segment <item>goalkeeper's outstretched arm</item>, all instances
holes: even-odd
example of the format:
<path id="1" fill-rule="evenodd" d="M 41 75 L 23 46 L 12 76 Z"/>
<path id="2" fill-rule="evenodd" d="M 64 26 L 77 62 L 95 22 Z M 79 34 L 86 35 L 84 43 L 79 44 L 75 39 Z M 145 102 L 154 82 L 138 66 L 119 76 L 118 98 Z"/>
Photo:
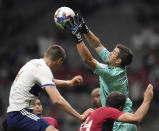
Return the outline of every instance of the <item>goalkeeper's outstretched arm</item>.
<path id="1" fill-rule="evenodd" d="M 98 37 L 91 31 L 90 30 L 86 24 L 84 19 L 78 12 L 76 15 L 77 19 L 78 17 L 79 22 L 78 26 L 80 33 L 84 34 L 85 37 L 91 47 L 94 48 L 97 53 L 103 49 L 104 47 L 101 43 Z"/>
<path id="2" fill-rule="evenodd" d="M 91 70 L 94 71 L 96 68 L 97 64 L 96 60 L 95 60 L 90 52 L 82 40 L 81 42 L 77 44 L 77 49 L 84 63 L 86 63 Z"/>
<path id="3" fill-rule="evenodd" d="M 91 47 L 94 48 L 97 53 L 101 51 L 104 47 L 97 36 L 92 32 L 91 32 L 86 24 L 84 19 L 81 15 L 80 13 L 76 13 L 76 15 L 73 19 L 72 17 L 72 21 L 68 21 L 66 25 L 66 30 L 67 28 L 70 32 L 71 31 L 72 34 L 75 39 L 76 44 L 77 43 L 80 43 L 82 41 L 81 34 L 84 34 L 85 37 Z"/>
<path id="4" fill-rule="evenodd" d="M 101 51 L 104 47 L 97 36 L 91 31 L 89 30 L 87 34 L 84 34 L 85 37 L 91 47 L 94 48 L 97 53 Z"/>

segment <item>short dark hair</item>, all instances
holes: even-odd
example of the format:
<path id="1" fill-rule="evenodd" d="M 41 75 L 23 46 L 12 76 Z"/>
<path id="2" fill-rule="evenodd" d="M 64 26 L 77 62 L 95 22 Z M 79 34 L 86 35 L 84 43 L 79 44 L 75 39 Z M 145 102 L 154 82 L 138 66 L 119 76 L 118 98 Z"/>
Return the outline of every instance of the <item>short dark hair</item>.
<path id="1" fill-rule="evenodd" d="M 53 45 L 49 47 L 46 52 L 46 58 L 47 56 L 50 60 L 55 61 L 60 58 L 61 58 L 65 59 L 66 55 L 66 52 L 65 51 L 61 46 L 57 45 Z"/>
<path id="2" fill-rule="evenodd" d="M 111 93 L 107 96 L 106 105 L 106 106 L 111 107 L 113 107 L 119 109 L 121 106 L 123 108 L 125 104 L 126 98 L 127 97 L 123 94 L 117 91 L 115 91 Z"/>
<path id="3" fill-rule="evenodd" d="M 133 52 L 127 47 L 121 44 L 117 44 L 116 46 L 119 50 L 118 59 L 119 57 L 122 61 L 120 66 L 123 67 L 127 66 L 128 65 L 132 62 L 133 56 Z"/>

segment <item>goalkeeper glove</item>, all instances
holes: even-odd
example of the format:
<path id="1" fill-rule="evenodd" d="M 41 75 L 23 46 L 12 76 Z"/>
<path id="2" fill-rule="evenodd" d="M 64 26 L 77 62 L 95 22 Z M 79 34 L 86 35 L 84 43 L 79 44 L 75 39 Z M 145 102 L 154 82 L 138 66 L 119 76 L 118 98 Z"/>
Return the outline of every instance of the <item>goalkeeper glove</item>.
<path id="1" fill-rule="evenodd" d="M 76 11 L 75 15 L 76 13 L 75 17 L 72 18 L 71 16 L 70 21 L 67 21 L 65 25 L 65 29 L 69 29 L 67 30 L 71 31 L 72 34 L 76 42 L 76 43 L 80 43 L 82 40 L 81 33 L 87 34 L 89 31 L 88 27 L 85 22 L 84 19 L 80 14 L 81 13 L 77 13 Z"/>
<path id="2" fill-rule="evenodd" d="M 65 29 L 69 30 L 69 32 L 70 30 L 74 39 L 77 44 L 81 42 L 82 41 L 83 41 L 81 36 L 80 29 L 78 25 L 77 17 L 73 17 L 75 18 L 71 18 L 70 21 L 68 21 L 65 25 Z"/>
<path id="3" fill-rule="evenodd" d="M 80 33 L 87 34 L 89 31 L 89 29 L 85 22 L 84 18 L 83 18 L 79 12 L 77 12 L 75 17 L 76 19 L 75 18 L 76 22 L 77 24 L 78 22 L 78 27 L 80 31 Z"/>

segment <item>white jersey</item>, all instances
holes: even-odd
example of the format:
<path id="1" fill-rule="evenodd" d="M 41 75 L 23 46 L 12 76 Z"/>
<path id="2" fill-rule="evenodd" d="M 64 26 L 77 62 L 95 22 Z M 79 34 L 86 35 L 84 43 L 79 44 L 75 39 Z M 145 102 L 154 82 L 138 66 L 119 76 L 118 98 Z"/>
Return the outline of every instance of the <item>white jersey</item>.
<path id="1" fill-rule="evenodd" d="M 6 112 L 19 111 L 25 108 L 29 109 L 33 109 L 34 107 L 34 101 L 37 97 L 39 92 L 44 88 L 47 86 L 50 86 L 55 87 L 54 78 L 52 73 L 50 69 L 45 62 L 44 59 L 33 59 L 25 64 L 20 70 L 17 75 L 11 87 L 11 89 L 9 99 L 9 106 Z M 35 87 L 34 85 L 36 84 L 40 86 L 39 87 Z"/>

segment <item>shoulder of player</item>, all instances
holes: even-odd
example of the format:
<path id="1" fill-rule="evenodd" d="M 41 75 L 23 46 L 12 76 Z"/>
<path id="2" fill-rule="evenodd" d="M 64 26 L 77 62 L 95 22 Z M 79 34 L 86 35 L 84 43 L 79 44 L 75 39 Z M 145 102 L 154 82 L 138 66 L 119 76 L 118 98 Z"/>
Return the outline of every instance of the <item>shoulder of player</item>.
<path id="1" fill-rule="evenodd" d="M 28 62 L 29 64 L 34 65 L 32 66 L 36 68 L 34 69 L 36 69 L 39 70 L 37 69 L 44 70 L 50 72 L 51 70 L 50 69 L 46 64 L 44 60 L 45 59 L 40 58 L 42 59 L 33 59 Z"/>
<path id="2" fill-rule="evenodd" d="M 110 70 L 110 71 L 113 76 L 117 76 L 122 74 L 126 74 L 126 68 L 116 67 L 111 69 Z"/>
<path id="3" fill-rule="evenodd" d="M 111 107 L 101 107 L 93 111 L 90 115 L 91 116 L 97 116 L 95 117 L 100 116 L 101 116 L 101 118 L 105 117 L 106 116 L 110 116 L 114 113 L 117 114 L 115 113 L 119 112 L 119 110 Z M 103 116 L 104 117 L 102 117 L 102 116 Z"/>
<path id="4" fill-rule="evenodd" d="M 118 109 L 111 107 L 101 107 L 97 109 L 96 110 L 111 111 L 120 111 Z"/>
<path id="5" fill-rule="evenodd" d="M 98 52 L 98 54 L 105 53 L 103 54 L 108 54 L 108 56 L 110 52 L 109 52 L 107 48 L 103 46 Z"/>

